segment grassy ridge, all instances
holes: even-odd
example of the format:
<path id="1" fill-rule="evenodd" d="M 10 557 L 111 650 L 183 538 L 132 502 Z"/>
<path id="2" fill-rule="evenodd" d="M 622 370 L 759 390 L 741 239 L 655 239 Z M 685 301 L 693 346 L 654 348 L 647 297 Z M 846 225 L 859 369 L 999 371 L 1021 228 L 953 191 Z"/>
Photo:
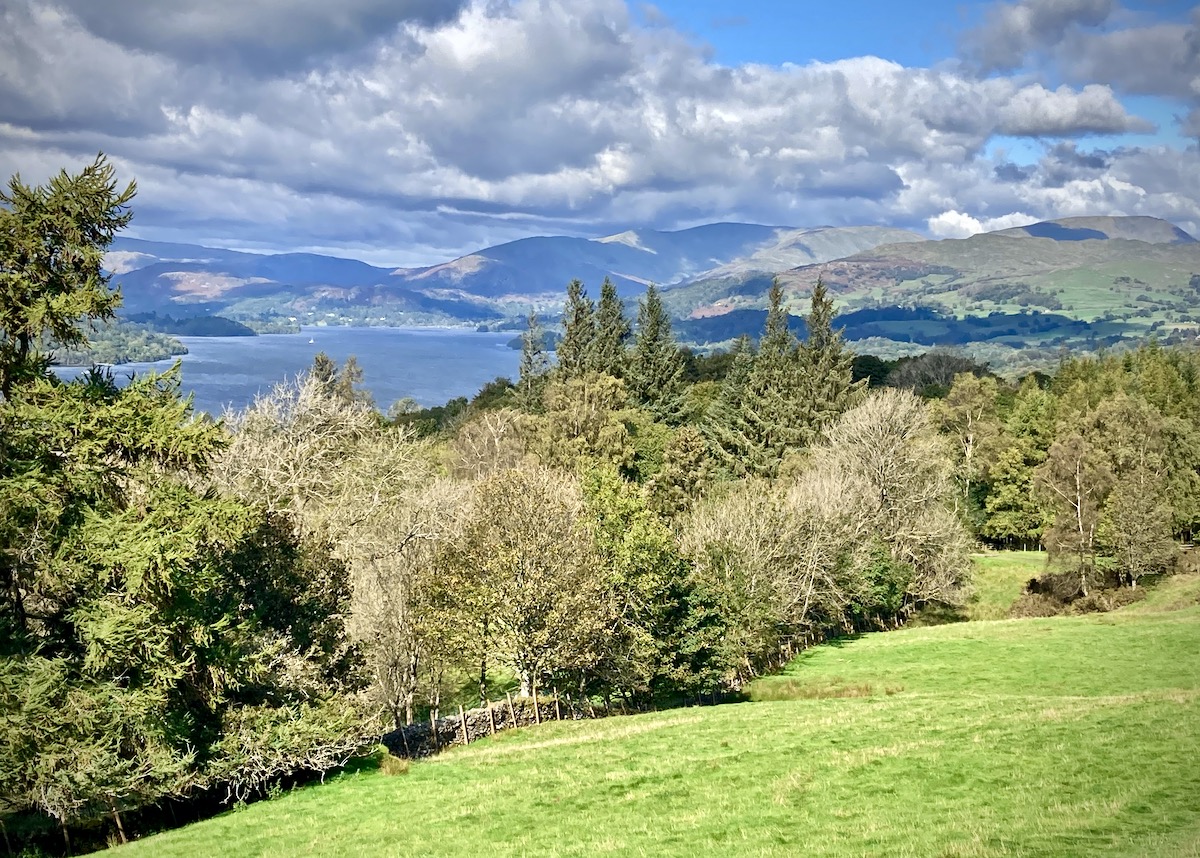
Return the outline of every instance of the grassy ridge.
<path id="1" fill-rule="evenodd" d="M 404 777 L 361 772 L 129 846 L 132 855 L 650 854 L 981 856 L 1000 855 L 1200 855 L 1200 658 L 1200 585 L 1186 578 L 1132 608 L 1107 615 L 961 624 L 865 636 L 807 651 L 781 675 L 755 682 L 752 703 L 666 712 L 599 722 L 554 724 L 500 736 L 413 766 Z"/>

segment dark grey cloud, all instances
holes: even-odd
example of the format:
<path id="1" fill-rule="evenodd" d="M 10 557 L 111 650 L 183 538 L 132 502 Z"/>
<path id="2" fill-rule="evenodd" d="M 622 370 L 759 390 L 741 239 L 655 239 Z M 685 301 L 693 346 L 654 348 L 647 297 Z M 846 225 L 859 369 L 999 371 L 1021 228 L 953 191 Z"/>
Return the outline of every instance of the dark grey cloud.
<path id="1" fill-rule="evenodd" d="M 151 0 L 54 0 L 59 7 L 75 16 L 89 31 L 106 40 L 133 50 L 162 54 L 186 63 L 215 64 L 271 73 L 302 69 L 317 59 L 360 47 L 365 43 L 391 35 L 403 23 L 435 24 L 455 18 L 466 0 Z"/>
<path id="2" fill-rule="evenodd" d="M 1031 52 L 1051 48 L 1062 43 L 1072 30 L 1079 27 L 1094 27 L 1106 22 L 1118 6 L 1113 0 L 1019 0 L 1019 2 L 994 4 L 986 12 L 981 26 L 963 35 L 962 44 L 966 56 L 977 64 L 981 72 L 1009 71 L 1022 67 Z"/>
<path id="3" fill-rule="evenodd" d="M 999 181 L 1003 182 L 1018 183 L 1026 181 L 1032 174 L 1032 169 L 1021 166 L 1013 162 L 1004 162 L 993 167 L 993 174 Z"/>
<path id="4" fill-rule="evenodd" d="M 1200 13 L 1197 9 L 1189 24 L 1162 24 L 1097 33 L 1081 34 L 1060 50 L 1059 61 L 1064 71 L 1074 79 L 1083 79 L 1108 83 L 1130 94 L 1171 96 L 1191 102 L 1200 96 L 1200 31 L 1197 27 Z"/>
<path id="5" fill-rule="evenodd" d="M 1169 180 L 1183 160 L 1152 168 L 1147 156 L 1062 150 L 1040 167 L 986 158 L 989 143 L 1001 135 L 1059 142 L 1146 129 L 1148 124 L 1127 112 L 1110 86 L 1089 83 L 1051 88 L 1027 75 L 979 77 L 956 65 L 912 69 L 873 56 L 787 67 L 717 65 L 696 45 L 667 25 L 640 26 L 624 0 L 478 0 L 457 4 L 287 3 L 299 22 L 279 36 L 279 55 L 256 68 L 180 44 L 185 21 L 198 20 L 199 42 L 242 53 L 271 34 L 266 22 L 284 3 L 139 5 L 127 0 L 104 4 L 113 21 L 98 22 L 94 3 L 15 0 L 0 7 L 0 176 L 19 169 L 32 178 L 106 150 L 141 186 L 135 230 L 256 247 L 391 247 L 396 261 L 414 264 L 535 232 L 600 234 L 637 226 L 667 227 L 720 218 L 787 224 L 854 223 L 938 224 L 949 231 L 1073 211 L 1077 200 L 1107 206 L 1178 212 L 1197 220 L 1196 202 L 1176 199 L 1189 180 Z M 1139 171 L 1165 174 L 1157 191 L 1140 185 Z M 160 18 L 140 20 L 133 10 L 160 8 Z"/>
<path id="6" fill-rule="evenodd" d="M 883 164 L 860 162 L 835 169 L 819 171 L 803 184 L 803 189 L 816 196 L 839 199 L 856 198 L 871 200 L 885 200 L 904 188 L 904 183 L 895 170 Z"/>
<path id="7" fill-rule="evenodd" d="M 1073 182 L 1095 179 L 1100 176 L 1109 168 L 1112 159 L 1110 153 L 1102 150 L 1081 151 L 1074 142 L 1063 142 L 1050 147 L 1040 160 L 1036 172 L 1041 186 L 1049 188 L 1062 188 Z"/>

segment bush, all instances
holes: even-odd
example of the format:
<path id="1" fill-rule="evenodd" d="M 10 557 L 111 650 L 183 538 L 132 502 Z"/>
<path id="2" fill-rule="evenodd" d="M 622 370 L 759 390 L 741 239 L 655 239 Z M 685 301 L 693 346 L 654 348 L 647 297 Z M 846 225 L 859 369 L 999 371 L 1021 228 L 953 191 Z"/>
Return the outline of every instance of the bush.
<path id="1" fill-rule="evenodd" d="M 1041 593 L 1025 592 L 1010 607 L 1009 614 L 1011 618 L 1032 618 L 1056 616 L 1064 612 L 1064 604 L 1051 596 Z"/>
<path id="2" fill-rule="evenodd" d="M 1072 601 L 1069 606 L 1069 612 L 1073 614 L 1100 613 L 1107 612 L 1146 599 L 1146 588 L 1124 588 L 1110 589 L 1093 591 L 1089 595 Z"/>

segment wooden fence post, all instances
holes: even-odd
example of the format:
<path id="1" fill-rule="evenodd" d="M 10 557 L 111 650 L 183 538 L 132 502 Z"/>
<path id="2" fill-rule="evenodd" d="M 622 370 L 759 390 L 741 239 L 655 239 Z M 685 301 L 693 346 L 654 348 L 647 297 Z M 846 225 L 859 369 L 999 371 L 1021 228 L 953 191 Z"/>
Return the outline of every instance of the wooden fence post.
<path id="1" fill-rule="evenodd" d="M 510 723 L 512 728 L 516 728 L 518 726 L 513 703 L 510 693 L 506 691 L 506 696 L 510 718 Z"/>
<path id="2" fill-rule="evenodd" d="M 538 701 L 537 686 L 535 682 L 532 689 L 534 712 L 534 720 L 535 724 L 540 725 L 541 722 L 540 718 L 539 699 Z"/>
<path id="3" fill-rule="evenodd" d="M 557 721 L 562 721 L 561 714 L 559 693 L 557 688 L 554 689 L 555 699 L 555 712 Z"/>
<path id="4" fill-rule="evenodd" d="M 466 716 L 462 704 L 459 704 L 460 720 L 464 741 L 464 745 L 469 745 L 469 735 Z"/>
<path id="5" fill-rule="evenodd" d="M 431 732 L 435 752 L 440 751 L 440 745 L 437 727 L 437 722 L 435 713 L 431 710 L 430 714 Z"/>

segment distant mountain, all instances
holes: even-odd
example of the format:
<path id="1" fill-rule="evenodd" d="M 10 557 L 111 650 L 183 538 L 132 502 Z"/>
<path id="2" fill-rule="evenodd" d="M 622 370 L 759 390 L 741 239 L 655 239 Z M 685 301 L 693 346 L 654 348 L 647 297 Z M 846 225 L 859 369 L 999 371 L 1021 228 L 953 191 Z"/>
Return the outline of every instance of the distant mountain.
<path id="1" fill-rule="evenodd" d="M 444 264 L 418 269 L 402 269 L 393 273 L 412 288 L 448 289 L 467 294 L 491 298 L 547 296 L 562 296 L 569 281 L 578 278 L 596 290 L 604 277 L 610 277 L 624 291 L 641 291 L 650 283 L 665 285 L 686 279 L 750 253 L 774 241 L 784 228 L 738 223 L 716 223 L 675 232 L 651 231 L 630 231 L 595 239 L 556 236 L 529 238 L 491 247 Z"/>
<path id="2" fill-rule="evenodd" d="M 611 277 L 626 298 L 636 297 L 651 283 L 667 286 L 706 275 L 728 277 L 749 271 L 765 271 L 844 256 L 885 243 L 921 240 L 915 233 L 876 227 L 799 229 L 739 223 L 713 223 L 673 232 L 649 230 L 629 231 L 594 239 L 558 236 L 534 237 L 487 248 L 445 263 L 416 269 L 382 269 L 355 260 L 308 254 L 263 255 L 188 245 L 119 239 L 107 257 L 106 266 L 118 275 L 129 312 L 217 313 L 237 319 L 273 314 L 308 322 L 345 323 L 483 321 L 522 314 L 532 308 L 556 310 L 569 280 L 580 278 L 596 293 L 603 278 Z"/>
<path id="3" fill-rule="evenodd" d="M 871 348 L 885 352 L 891 344 L 955 344 L 993 342 L 1010 349 L 1021 347 L 1055 348 L 1085 343 L 1112 343 L 1126 337 L 1143 337 L 1152 332 L 1163 338 L 1193 339 L 1200 330 L 1200 242 L 1176 226 L 1156 218 L 1067 218 L 955 240 L 931 240 L 886 244 L 839 259 L 776 271 L 793 312 L 802 312 L 818 276 L 827 284 L 847 320 L 855 310 L 887 307 L 925 308 L 939 315 L 936 325 L 931 318 L 868 318 L 847 330 L 847 335 L 872 339 Z M 693 328 L 724 340 L 740 332 L 733 319 L 753 319 L 744 312 L 763 309 L 772 275 L 752 272 L 739 277 L 698 279 L 668 292 L 673 313 L 683 318 L 712 321 Z M 972 320 L 1016 317 L 1015 324 L 977 324 Z"/>
<path id="4" fill-rule="evenodd" d="M 106 258 L 106 265 L 122 288 L 125 314 L 157 312 L 179 316 L 218 314 L 242 320 L 285 316 L 301 323 L 442 323 L 459 320 L 492 320 L 503 316 L 485 302 L 428 294 L 408 288 L 388 269 L 371 266 L 358 260 L 303 253 L 257 254 L 197 246 L 118 238 Z"/>
<path id="5" fill-rule="evenodd" d="M 1133 217 L 1085 217 L 1065 218 L 997 231 L 991 234 L 1000 236 L 1046 238 L 1058 241 L 1074 241 L 1110 239 L 1124 239 L 1156 244 L 1183 244 L 1196 243 L 1196 239 L 1180 228 L 1166 221 L 1152 217 L 1137 216 Z"/>
<path id="6" fill-rule="evenodd" d="M 1147 217 L 1064 218 L 957 240 L 929 240 L 911 232 L 876 226 L 798 228 L 719 222 L 677 231 L 633 230 L 593 239 L 559 236 L 535 237 L 486 248 L 445 263 L 414 269 L 384 269 L 355 260 L 308 254 L 255 254 L 199 246 L 118 239 L 105 262 L 125 291 L 125 313 L 154 312 L 179 318 L 217 315 L 269 327 L 277 320 L 306 324 L 441 324 L 471 322 L 508 327 L 531 308 L 555 317 L 570 279 L 580 278 L 597 294 L 601 279 L 611 277 L 627 300 L 635 299 L 649 282 L 662 285 L 664 302 L 681 323 L 679 332 L 694 343 L 723 343 L 740 333 L 757 333 L 771 280 L 779 275 L 793 312 L 802 312 L 818 276 L 827 283 L 847 321 L 847 334 L 875 353 L 947 344 L 993 349 L 986 356 L 1001 364 L 1017 349 L 1054 351 L 1066 345 L 1109 343 L 1154 332 L 1165 339 L 1195 337 L 1200 328 L 1200 242 L 1169 222 Z"/>

